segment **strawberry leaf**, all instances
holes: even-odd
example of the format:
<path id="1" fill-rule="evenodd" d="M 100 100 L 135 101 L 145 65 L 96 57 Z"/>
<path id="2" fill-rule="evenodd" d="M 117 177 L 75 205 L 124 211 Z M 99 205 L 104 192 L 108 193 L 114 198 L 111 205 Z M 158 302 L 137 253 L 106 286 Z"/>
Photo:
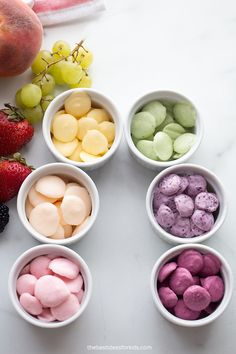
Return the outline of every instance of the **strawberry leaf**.
<path id="1" fill-rule="evenodd" d="M 19 108 L 13 106 L 8 103 L 3 105 L 7 108 L 0 110 L 3 112 L 8 115 L 8 120 L 16 122 L 18 122 L 26 119 L 22 113 Z"/>

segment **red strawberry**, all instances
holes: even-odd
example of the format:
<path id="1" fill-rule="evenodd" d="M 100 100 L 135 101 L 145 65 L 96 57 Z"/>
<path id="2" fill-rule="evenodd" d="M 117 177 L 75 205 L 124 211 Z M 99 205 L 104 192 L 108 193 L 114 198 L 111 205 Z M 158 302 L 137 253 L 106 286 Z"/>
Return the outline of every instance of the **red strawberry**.
<path id="1" fill-rule="evenodd" d="M 6 156 L 14 153 L 18 151 L 26 144 L 32 139 L 34 133 L 34 129 L 25 118 L 20 111 L 20 110 L 8 104 L 5 104 L 6 109 L 0 110 L 0 156 Z"/>
<path id="2" fill-rule="evenodd" d="M 18 152 L 12 156 L 14 157 L 6 158 L 1 158 L 0 161 L 0 202 L 5 202 L 11 199 L 16 196 L 20 187 L 24 180 L 32 171 L 32 167 L 27 166 L 25 159 L 21 157 L 21 156 Z"/>

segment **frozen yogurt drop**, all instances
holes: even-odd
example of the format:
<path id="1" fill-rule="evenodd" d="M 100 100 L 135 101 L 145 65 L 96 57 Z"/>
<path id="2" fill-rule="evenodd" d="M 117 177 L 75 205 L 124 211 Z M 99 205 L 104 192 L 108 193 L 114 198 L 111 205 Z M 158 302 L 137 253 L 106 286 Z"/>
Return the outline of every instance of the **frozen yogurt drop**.
<path id="1" fill-rule="evenodd" d="M 55 255 L 43 255 L 35 258 L 22 269 L 16 283 L 16 289 L 19 299 L 19 301 L 24 310 L 41 321 L 46 322 L 64 321 L 76 314 L 79 310 L 84 297 L 84 280 L 78 264 L 66 258 Z"/>
<path id="2" fill-rule="evenodd" d="M 86 225 L 90 217 L 92 210 L 92 203 L 90 195 L 87 189 L 78 183 L 67 180 L 58 176 L 51 175 L 40 178 L 31 188 L 27 197 L 25 207 L 26 215 L 32 227 L 41 234 L 52 239 L 58 240 L 62 240 L 78 234 Z"/>
<path id="3" fill-rule="evenodd" d="M 194 134 L 196 118 L 196 112 L 190 103 L 184 102 L 174 102 L 167 100 L 157 101 L 159 100 L 153 100 L 144 105 L 141 110 L 134 115 L 131 124 L 131 136 L 134 143 L 139 152 L 149 159 L 156 161 L 168 161 L 180 158 L 182 156 L 188 152 L 196 142 L 196 134 Z"/>
<path id="4" fill-rule="evenodd" d="M 172 173 L 166 176 L 154 187 L 153 194 L 153 211 L 156 222 L 166 231 L 174 236 L 185 238 L 189 238 L 199 236 L 211 230 L 214 226 L 215 221 L 217 217 L 217 213 L 219 206 L 219 199 L 215 193 L 208 191 L 208 188 L 211 188 L 207 183 L 206 179 L 202 176 L 197 174 L 180 175 Z"/>
<path id="5" fill-rule="evenodd" d="M 115 125 L 109 113 L 103 108 L 92 107 L 91 97 L 85 92 L 81 91 L 72 93 L 64 102 L 64 108 L 56 113 L 53 118 L 51 127 L 52 141 L 59 153 L 71 160 L 78 162 L 93 162 L 102 157 L 111 147 L 115 139 Z"/>
<path id="6" fill-rule="evenodd" d="M 210 253 L 203 254 L 199 251 L 195 249 L 186 249 L 161 267 L 157 277 L 157 289 L 160 301 L 161 301 L 164 307 L 177 317 L 187 320 L 195 320 L 209 315 L 214 312 L 222 299 L 224 295 L 224 282 L 221 275 L 221 264 L 218 258 L 214 255 Z"/>
<path id="7" fill-rule="evenodd" d="M 172 290 L 168 287 L 161 287 L 159 290 L 159 295 L 161 300 L 163 304 L 166 308 L 172 308 L 176 305 L 178 301 L 178 297 L 177 296 L 174 292 L 173 290 Z"/>
<path id="8" fill-rule="evenodd" d="M 59 223 L 59 217 L 56 206 L 54 204 L 46 202 L 47 203 L 43 203 L 39 204 L 31 211 L 29 219 L 30 223 L 35 230 L 41 234 L 45 235 L 47 237 L 52 236 L 56 231 L 58 227 Z"/>

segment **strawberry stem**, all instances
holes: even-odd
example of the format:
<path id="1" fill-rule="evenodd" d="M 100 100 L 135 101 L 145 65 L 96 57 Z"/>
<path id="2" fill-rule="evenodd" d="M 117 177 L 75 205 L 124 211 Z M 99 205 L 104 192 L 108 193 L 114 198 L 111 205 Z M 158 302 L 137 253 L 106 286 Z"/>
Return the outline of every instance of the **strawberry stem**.
<path id="1" fill-rule="evenodd" d="M 7 103 L 3 105 L 7 108 L 5 109 L 0 110 L 5 113 L 8 117 L 7 119 L 14 122 L 18 122 L 24 120 L 25 118 L 21 111 L 16 107 L 13 106 L 8 103 Z"/>
<path id="2" fill-rule="evenodd" d="M 15 152 L 12 156 L 4 157 L 0 157 L 0 161 L 1 161 L 18 162 L 23 165 L 28 167 L 32 170 L 34 170 L 34 167 L 29 165 L 27 165 L 25 158 L 21 156 L 21 155 L 18 151 L 16 154 Z"/>

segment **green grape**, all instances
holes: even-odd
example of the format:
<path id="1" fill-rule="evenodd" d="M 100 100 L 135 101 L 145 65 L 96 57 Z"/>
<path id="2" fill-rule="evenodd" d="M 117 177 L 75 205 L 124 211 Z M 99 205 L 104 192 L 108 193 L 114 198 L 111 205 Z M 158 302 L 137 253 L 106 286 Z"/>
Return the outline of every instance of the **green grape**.
<path id="1" fill-rule="evenodd" d="M 79 87 L 79 82 L 77 82 L 77 83 L 69 85 L 70 90 L 71 89 L 75 88 L 79 88 L 80 86 Z"/>
<path id="2" fill-rule="evenodd" d="M 92 78 L 88 75 L 84 75 L 80 81 L 79 80 L 78 87 L 83 88 L 90 88 L 92 85 Z"/>
<path id="3" fill-rule="evenodd" d="M 62 73 L 62 77 L 66 84 L 75 84 L 81 79 L 84 74 L 82 67 L 76 63 L 68 62 L 64 62 L 61 68 Z"/>
<path id="4" fill-rule="evenodd" d="M 37 55 L 34 60 L 31 66 L 33 73 L 37 74 L 44 70 L 46 68 L 47 64 L 48 63 L 52 62 L 53 58 L 50 52 L 46 50 L 41 50 Z"/>
<path id="5" fill-rule="evenodd" d="M 55 81 L 52 75 L 48 74 L 44 75 L 45 76 L 40 75 L 34 78 L 32 82 L 37 85 L 41 88 L 42 94 L 43 96 L 47 95 L 53 91 L 55 87 Z"/>
<path id="6" fill-rule="evenodd" d="M 85 75 L 85 73 L 83 70 L 83 75 L 79 82 L 77 82 L 74 84 L 69 84 L 69 88 L 72 88 L 70 89 L 75 88 L 80 88 L 81 87 L 80 84 L 81 81 Z"/>
<path id="7" fill-rule="evenodd" d="M 69 55 L 71 51 L 70 45 L 65 41 L 61 40 L 59 40 L 55 42 L 52 49 L 53 53 L 53 56 L 56 58 L 61 58 L 63 56 L 65 57 Z"/>
<path id="8" fill-rule="evenodd" d="M 21 90 L 21 97 L 20 95 L 23 104 L 27 107 L 30 108 L 34 107 L 38 105 L 40 101 L 42 96 L 42 92 L 40 88 L 37 85 L 33 84 L 27 84 L 23 86 Z"/>
<path id="9" fill-rule="evenodd" d="M 54 96 L 52 95 L 45 95 L 47 96 L 43 96 L 41 100 L 41 105 L 43 112 L 45 112 L 47 108 L 50 103 L 54 98 Z"/>
<path id="10" fill-rule="evenodd" d="M 62 70 L 63 64 L 66 62 L 62 61 L 60 62 L 59 62 L 51 66 L 50 71 L 50 73 L 53 77 L 56 83 L 56 84 L 61 85 L 65 84 L 65 83 L 62 76 Z"/>
<path id="11" fill-rule="evenodd" d="M 82 56 L 81 55 L 80 64 L 81 65 L 83 69 L 88 69 L 91 64 L 93 60 L 93 56 L 92 52 L 88 51 L 89 52 L 84 52 Z"/>
<path id="12" fill-rule="evenodd" d="M 15 101 L 17 106 L 21 108 L 25 108 L 25 106 L 22 101 L 21 98 L 21 89 L 20 89 L 16 92 L 15 97 Z"/>
<path id="13" fill-rule="evenodd" d="M 40 122 L 42 120 L 43 116 L 43 111 L 40 105 L 36 105 L 38 106 L 31 108 L 27 108 L 23 109 L 23 113 L 25 117 L 31 124 L 35 124 Z"/>

